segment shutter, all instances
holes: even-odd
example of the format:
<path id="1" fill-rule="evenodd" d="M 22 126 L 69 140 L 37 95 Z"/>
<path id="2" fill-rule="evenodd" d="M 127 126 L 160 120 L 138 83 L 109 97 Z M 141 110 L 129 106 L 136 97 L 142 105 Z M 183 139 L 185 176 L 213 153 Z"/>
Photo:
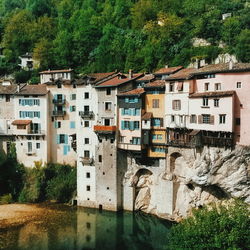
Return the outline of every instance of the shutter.
<path id="1" fill-rule="evenodd" d="M 121 122 L 121 129 L 124 130 L 125 128 L 125 124 L 124 123 L 126 122 L 122 121 Z"/>
<path id="2" fill-rule="evenodd" d="M 70 106 L 70 112 L 72 112 L 72 106 Z"/>
<path id="3" fill-rule="evenodd" d="M 198 115 L 198 124 L 202 124 L 203 122 L 202 115 Z"/>
<path id="4" fill-rule="evenodd" d="M 73 100 L 73 96 L 74 95 L 70 94 L 70 100 Z"/>
<path id="5" fill-rule="evenodd" d="M 174 104 L 175 102 L 175 100 L 172 100 L 172 109 L 175 110 Z"/>
<path id="6" fill-rule="evenodd" d="M 212 115 L 210 115 L 210 124 L 213 125 L 214 125 L 214 116 Z"/>
<path id="7" fill-rule="evenodd" d="M 65 143 L 66 144 L 68 144 L 68 135 L 64 135 Z"/>
<path id="8" fill-rule="evenodd" d="M 134 130 L 134 121 L 131 121 L 130 124 L 130 130 Z"/>
<path id="9" fill-rule="evenodd" d="M 137 109 L 133 108 L 130 110 L 132 111 L 132 115 L 135 116 L 136 116 L 136 110 Z"/>
<path id="10" fill-rule="evenodd" d="M 54 95 L 54 99 L 57 100 L 58 98 L 57 99 L 57 95 L 58 94 Z"/>
<path id="11" fill-rule="evenodd" d="M 54 128 L 58 129 L 56 128 L 58 128 L 58 124 L 56 120 L 54 123 Z"/>
<path id="12" fill-rule="evenodd" d="M 68 151 L 68 145 L 64 145 L 63 148 L 63 154 L 66 155 L 67 155 Z"/>
<path id="13" fill-rule="evenodd" d="M 124 108 L 121 109 L 121 114 L 124 115 L 125 113 Z"/>
<path id="14" fill-rule="evenodd" d="M 68 145 L 68 152 L 70 152 L 70 145 Z"/>
<path id="15" fill-rule="evenodd" d="M 125 102 L 128 103 L 129 102 L 129 98 L 125 98 Z"/>
<path id="16" fill-rule="evenodd" d="M 56 143 L 59 144 L 60 144 L 60 135 L 56 135 Z"/>

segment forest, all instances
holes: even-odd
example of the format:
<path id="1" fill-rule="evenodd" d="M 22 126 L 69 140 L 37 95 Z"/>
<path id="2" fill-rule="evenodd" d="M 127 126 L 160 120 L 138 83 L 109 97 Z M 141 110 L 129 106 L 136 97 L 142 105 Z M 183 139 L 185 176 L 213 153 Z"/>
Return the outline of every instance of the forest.
<path id="1" fill-rule="evenodd" d="M 241 62 L 250 62 L 250 3 L 246 0 L 0 0 L 0 45 L 4 54 L 0 58 L 0 75 L 12 74 L 20 71 L 18 66 L 19 56 L 28 52 L 33 53 L 33 57 L 41 62 L 38 70 L 66 68 L 74 68 L 77 73 L 100 72 L 105 72 L 117 70 L 126 72 L 130 69 L 140 72 L 150 72 L 165 65 L 174 66 L 180 65 L 186 66 L 196 58 L 204 58 L 210 62 L 221 53 L 235 54 Z M 192 38 L 204 38 L 211 45 L 199 47 L 193 47 Z M 231 16 L 223 20 L 222 15 L 231 12 Z"/>

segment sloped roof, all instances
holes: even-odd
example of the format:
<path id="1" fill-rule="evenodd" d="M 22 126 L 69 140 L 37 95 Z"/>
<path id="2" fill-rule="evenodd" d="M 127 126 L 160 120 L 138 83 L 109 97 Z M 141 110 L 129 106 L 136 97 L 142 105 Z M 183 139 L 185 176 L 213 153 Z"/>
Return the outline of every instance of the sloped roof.
<path id="1" fill-rule="evenodd" d="M 17 95 L 41 95 L 39 96 L 45 95 L 49 92 L 48 91 L 46 87 L 47 86 L 43 84 L 39 84 L 37 85 L 25 85 L 25 86 L 20 88 L 20 91 L 15 93 Z"/>
<path id="2" fill-rule="evenodd" d="M 166 81 L 164 80 L 156 80 L 151 82 L 150 82 L 144 85 L 146 86 L 143 87 L 148 88 L 161 88 L 165 87 L 166 83 Z"/>
<path id="3" fill-rule="evenodd" d="M 14 120 L 12 123 L 12 125 L 28 125 L 33 121 L 29 120 Z"/>
<path id="4" fill-rule="evenodd" d="M 100 73 L 95 73 L 87 74 L 87 76 L 89 76 L 95 79 L 95 82 L 97 82 L 108 77 L 113 75 L 117 73 L 114 71 L 115 72 Z"/>
<path id="5" fill-rule="evenodd" d="M 145 112 L 142 116 L 142 120 L 150 120 L 153 116 L 152 112 Z"/>
<path id="6" fill-rule="evenodd" d="M 138 89 L 129 90 L 131 91 L 123 92 L 116 95 L 118 96 L 139 96 L 143 94 L 144 93 L 145 93 L 144 89 L 142 88 L 136 88 Z"/>
<path id="7" fill-rule="evenodd" d="M 11 85 L 5 86 L 0 85 L 0 94 L 13 94 L 15 93 L 17 89 L 17 85 L 15 84 Z"/>
<path id="8" fill-rule="evenodd" d="M 123 74 L 119 74 L 112 78 L 105 81 L 105 80 L 99 84 L 97 82 L 96 88 L 107 87 L 116 87 L 120 86 L 120 85 L 137 79 L 141 76 L 144 75 L 140 73 L 138 74 L 133 74 L 133 77 L 131 78 L 128 77 Z"/>
<path id="9" fill-rule="evenodd" d="M 157 75 L 172 74 L 178 71 L 184 67 L 182 66 L 177 66 L 175 67 L 165 67 L 158 70 L 153 74 Z"/>
<path id="10" fill-rule="evenodd" d="M 224 97 L 233 96 L 235 92 L 236 91 L 214 91 L 212 92 L 208 92 L 196 93 L 189 95 L 189 98 L 200 98 L 205 97 L 209 98 L 216 97 Z"/>
<path id="11" fill-rule="evenodd" d="M 197 72 L 195 72 L 195 75 L 207 74 L 220 73 L 238 72 L 250 71 L 250 63 L 233 63 L 232 66 L 231 70 L 230 68 L 230 63 L 224 63 L 222 64 L 217 64 L 207 65 L 197 70 Z"/>
<path id="12" fill-rule="evenodd" d="M 186 80 L 191 78 L 194 74 L 194 73 L 198 71 L 198 69 L 192 68 L 184 68 L 186 69 L 182 69 L 174 74 L 171 75 L 165 79 L 166 81 L 173 80 Z"/>
<path id="13" fill-rule="evenodd" d="M 74 70 L 72 69 L 65 69 L 61 70 L 50 70 L 39 72 L 39 74 L 44 74 L 59 73 L 64 73 L 71 72 Z"/>
<path id="14" fill-rule="evenodd" d="M 154 79 L 155 78 L 154 74 L 147 74 L 143 76 L 136 80 L 139 81 L 150 81 Z"/>

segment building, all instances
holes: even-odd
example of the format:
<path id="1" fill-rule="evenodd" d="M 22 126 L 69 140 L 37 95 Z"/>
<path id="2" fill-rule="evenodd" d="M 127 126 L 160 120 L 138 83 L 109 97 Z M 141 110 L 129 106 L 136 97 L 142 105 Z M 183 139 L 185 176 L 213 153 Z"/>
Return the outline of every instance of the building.
<path id="1" fill-rule="evenodd" d="M 27 51 L 27 53 L 19 57 L 20 61 L 21 61 L 19 65 L 21 68 L 22 69 L 27 71 L 32 70 L 39 67 L 39 62 L 32 57 L 32 53 L 28 53 Z"/>
<path id="2" fill-rule="evenodd" d="M 163 68 L 158 69 L 155 73 L 154 71 L 154 74 L 156 79 L 159 80 L 163 80 L 165 79 L 172 74 L 176 73 L 177 72 L 182 69 L 184 68 L 181 66 L 172 67 L 168 67 L 168 65 L 167 65 Z"/>
<path id="3" fill-rule="evenodd" d="M 40 72 L 40 82 L 41 84 L 49 82 L 54 82 L 59 79 L 61 80 L 65 80 L 69 81 L 74 79 L 73 69 L 66 69 L 64 70 L 49 70 Z"/>
<path id="4" fill-rule="evenodd" d="M 15 137 L 15 141 L 17 157 L 18 161 L 28 167 L 33 167 L 35 162 L 45 163 L 50 162 L 50 139 L 49 126 L 48 99 L 48 91 L 45 85 L 26 85 L 19 88 L 18 89 L 15 94 L 14 101 L 15 110 L 14 112 L 15 120 L 12 121 L 13 130 L 13 134 Z"/>

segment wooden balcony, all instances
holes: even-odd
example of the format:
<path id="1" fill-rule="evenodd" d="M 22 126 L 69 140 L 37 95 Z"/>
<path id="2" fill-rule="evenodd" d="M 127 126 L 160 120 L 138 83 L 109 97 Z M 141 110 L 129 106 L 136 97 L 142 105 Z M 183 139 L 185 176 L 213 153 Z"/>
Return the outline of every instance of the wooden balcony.
<path id="1" fill-rule="evenodd" d="M 112 134 L 116 132 L 116 126 L 109 126 L 99 125 L 95 125 L 94 127 L 94 131 L 97 133 L 102 134 L 100 133 L 105 134 Z"/>
<path id="2" fill-rule="evenodd" d="M 57 110 L 56 112 L 55 109 L 52 113 L 52 116 L 65 116 L 66 115 L 66 111 L 61 111 Z"/>
<path id="3" fill-rule="evenodd" d="M 94 119 L 94 112 L 92 111 L 81 111 L 80 110 L 79 115 L 82 119 Z"/>
<path id="4" fill-rule="evenodd" d="M 93 165 L 94 163 L 94 159 L 90 157 L 81 157 L 81 161 L 83 165 Z"/>

